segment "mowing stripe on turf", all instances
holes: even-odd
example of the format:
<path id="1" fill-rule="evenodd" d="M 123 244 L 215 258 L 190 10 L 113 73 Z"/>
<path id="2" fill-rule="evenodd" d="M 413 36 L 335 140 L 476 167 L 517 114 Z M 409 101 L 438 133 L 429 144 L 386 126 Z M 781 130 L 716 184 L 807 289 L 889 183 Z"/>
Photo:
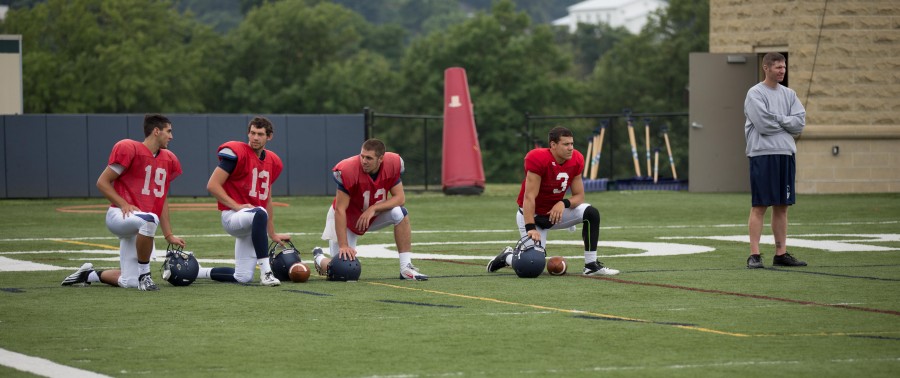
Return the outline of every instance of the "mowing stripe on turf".
<path id="1" fill-rule="evenodd" d="M 580 310 L 562 309 L 539 305 L 514 302 L 502 300 L 494 298 L 474 296 L 426 289 L 414 288 L 395 285 L 377 282 L 366 282 L 367 284 L 414 291 L 418 291 L 461 298 L 470 299 L 509 305 L 529 307 L 537 309 L 574 314 L 583 316 L 585 315 L 609 319 L 651 324 L 670 326 L 678 328 L 722 335 L 737 337 L 747 337 L 751 335 L 716 330 L 689 325 L 657 322 L 642 319 L 625 317 L 613 315 L 589 312 Z"/>
<path id="2" fill-rule="evenodd" d="M 886 310 L 855 306 L 840 304 L 831 304 L 785 298 L 735 292 L 731 292 L 719 290 L 698 288 L 668 284 L 663 284 L 625 280 L 611 277 L 589 276 L 579 276 L 583 278 L 603 280 L 626 284 L 657 287 L 697 292 L 726 295 L 757 299 L 776 301 L 808 305 L 834 308 L 838 308 L 900 316 L 900 311 Z"/>
<path id="3" fill-rule="evenodd" d="M 42 358 L 34 357 L 14 352 L 0 348 L 0 365 L 41 376 L 66 378 L 75 377 L 95 377 L 99 378 L 108 376 L 89 371 L 63 365 Z"/>

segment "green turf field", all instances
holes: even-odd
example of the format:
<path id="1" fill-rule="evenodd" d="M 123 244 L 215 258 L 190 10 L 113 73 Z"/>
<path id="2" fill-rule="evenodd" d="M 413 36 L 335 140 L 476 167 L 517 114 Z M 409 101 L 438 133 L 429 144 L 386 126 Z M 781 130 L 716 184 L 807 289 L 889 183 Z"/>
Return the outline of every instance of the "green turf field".
<path id="1" fill-rule="evenodd" d="M 9 352 L 44 359 L 31 365 L 51 363 L 109 376 L 307 376 L 311 377 L 584 376 L 828 376 L 900 376 L 900 195 L 798 195 L 798 204 L 790 209 L 789 251 L 809 263 L 809 267 L 771 269 L 772 244 L 763 245 L 765 270 L 746 270 L 746 226 L 750 194 L 694 194 L 682 192 L 608 192 L 588 194 L 587 200 L 602 212 L 600 260 L 623 273 L 614 277 L 581 277 L 580 232 L 551 232 L 548 254 L 567 256 L 570 275 L 519 280 L 509 268 L 490 275 L 483 267 L 492 256 L 517 239 L 514 220 L 516 185 L 489 186 L 484 196 L 448 197 L 434 193 L 406 195 L 413 228 L 414 251 L 431 259 L 417 258 L 413 262 L 432 279 L 425 282 L 400 281 L 396 258 L 362 257 L 363 278 L 357 283 L 328 282 L 314 274 L 307 283 L 267 287 L 199 281 L 188 287 L 173 287 L 160 279 L 160 259 L 152 264 L 160 292 L 142 292 L 96 284 L 89 287 L 59 287 L 60 281 L 86 260 L 98 267 L 117 267 L 117 240 L 105 229 L 103 208 L 101 199 L 2 200 L 0 208 L 0 376 L 32 376 L 10 366 Z M 291 232 L 305 262 L 311 262 L 310 248 L 324 243 L 319 239 L 330 197 L 276 198 L 275 221 L 279 232 Z M 193 208 L 171 212 L 175 230 L 199 259 L 233 259 L 233 239 L 222 231 L 217 211 Z M 367 235 L 360 240 L 362 256 L 393 250 L 390 230 Z M 173 206 L 214 202 L 209 198 L 173 198 Z M 65 269 L 23 272 L 22 261 Z"/>

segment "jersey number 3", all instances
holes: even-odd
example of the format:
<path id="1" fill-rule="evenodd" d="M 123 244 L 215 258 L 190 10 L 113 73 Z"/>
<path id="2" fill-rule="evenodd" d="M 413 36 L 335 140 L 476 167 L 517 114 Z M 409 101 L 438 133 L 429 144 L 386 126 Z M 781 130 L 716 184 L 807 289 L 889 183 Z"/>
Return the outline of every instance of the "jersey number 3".
<path id="1" fill-rule="evenodd" d="M 556 177 L 557 181 L 562 181 L 561 184 L 560 188 L 552 190 L 554 194 L 564 193 L 566 192 L 569 178 L 569 175 L 565 172 L 560 172 Z"/>

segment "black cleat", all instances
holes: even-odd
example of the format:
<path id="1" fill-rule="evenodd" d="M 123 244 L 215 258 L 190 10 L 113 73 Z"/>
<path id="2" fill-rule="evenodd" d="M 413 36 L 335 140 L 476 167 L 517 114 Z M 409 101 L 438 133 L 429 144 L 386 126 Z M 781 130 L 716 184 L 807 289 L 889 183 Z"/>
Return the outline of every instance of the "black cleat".
<path id="1" fill-rule="evenodd" d="M 487 272 L 494 272 L 498 270 L 507 266 L 506 259 L 513 251 L 511 247 L 506 246 L 503 251 L 490 261 L 487 265 Z"/>
<path id="2" fill-rule="evenodd" d="M 80 268 L 73 273 L 68 276 L 62 281 L 61 286 L 81 285 L 86 286 L 91 284 L 87 280 L 90 272 L 94 271 L 92 263 L 84 263 Z"/>
<path id="3" fill-rule="evenodd" d="M 761 255 L 757 254 L 752 254 L 748 257 L 747 262 L 747 268 L 750 269 L 754 269 L 765 268 L 761 259 Z"/>
<path id="4" fill-rule="evenodd" d="M 592 276 L 606 276 L 617 275 L 620 271 L 618 270 L 606 267 L 598 260 L 597 261 L 584 265 L 583 275 Z"/>
<path id="5" fill-rule="evenodd" d="M 775 255 L 773 259 L 773 265 L 776 266 L 797 267 L 800 266 L 807 266 L 806 262 L 798 260 L 788 253 L 781 255 Z"/>

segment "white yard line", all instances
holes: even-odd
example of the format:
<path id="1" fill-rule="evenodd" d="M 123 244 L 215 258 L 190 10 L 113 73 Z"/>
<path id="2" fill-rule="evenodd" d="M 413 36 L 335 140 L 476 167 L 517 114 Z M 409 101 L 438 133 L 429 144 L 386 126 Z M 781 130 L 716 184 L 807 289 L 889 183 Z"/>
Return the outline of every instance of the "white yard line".
<path id="1" fill-rule="evenodd" d="M 76 378 L 99 378 L 108 376 L 59 364 L 42 358 L 34 357 L 14 352 L 0 348 L 0 365 L 6 366 L 14 369 L 45 377 Z"/>
<path id="2" fill-rule="evenodd" d="M 661 226 L 657 225 L 635 226 L 611 226 L 601 227 L 601 229 L 610 230 L 645 229 L 677 229 L 698 228 L 702 229 L 707 228 L 747 228 L 746 223 L 733 224 L 695 225 L 669 225 Z M 117 238 L 113 236 L 103 235 L 104 236 L 61 238 L 57 237 L 53 238 L 0 238 L 0 242 L 37 241 L 92 240 L 112 240 Z M 848 225 L 879 225 L 898 224 L 900 221 L 879 221 L 875 222 L 835 222 L 813 223 L 791 223 L 791 226 L 825 226 Z M 514 226 L 506 229 L 490 230 L 414 230 L 413 233 L 423 234 L 432 233 L 505 233 L 516 231 Z M 189 238 L 231 237 L 227 234 L 200 234 L 198 235 L 179 235 L 180 237 Z M 286 233 L 299 236 L 321 235 L 321 232 L 294 232 L 286 231 Z M 371 233 L 392 233 L 391 229 L 382 231 L 376 231 Z"/>

